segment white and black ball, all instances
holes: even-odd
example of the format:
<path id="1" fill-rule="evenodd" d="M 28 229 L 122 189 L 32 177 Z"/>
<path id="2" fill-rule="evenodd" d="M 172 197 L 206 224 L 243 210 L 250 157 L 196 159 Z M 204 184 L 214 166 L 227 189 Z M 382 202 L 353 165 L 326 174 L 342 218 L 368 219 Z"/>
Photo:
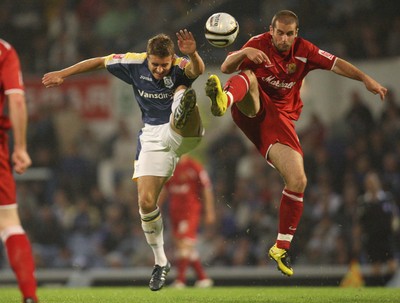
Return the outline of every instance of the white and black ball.
<path id="1" fill-rule="evenodd" d="M 235 18 L 231 15 L 227 13 L 221 12 L 213 14 L 209 17 L 205 25 L 205 36 L 209 43 L 214 46 L 220 48 L 226 47 L 232 44 L 235 40 L 239 32 L 239 25 Z"/>

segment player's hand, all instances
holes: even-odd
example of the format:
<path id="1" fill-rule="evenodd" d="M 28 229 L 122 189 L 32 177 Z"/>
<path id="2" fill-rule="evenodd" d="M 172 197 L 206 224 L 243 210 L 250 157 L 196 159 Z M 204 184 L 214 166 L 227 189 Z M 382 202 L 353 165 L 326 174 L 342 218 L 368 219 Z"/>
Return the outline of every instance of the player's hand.
<path id="1" fill-rule="evenodd" d="M 42 84 L 47 88 L 48 88 L 61 85 L 64 81 L 64 79 L 59 71 L 54 71 L 56 72 L 50 72 L 45 74 L 42 78 Z"/>
<path id="2" fill-rule="evenodd" d="M 267 65 L 271 65 L 271 62 L 268 56 L 262 51 L 258 49 L 250 47 L 248 47 L 244 49 L 247 58 L 256 64 L 261 64 L 266 63 Z"/>
<path id="3" fill-rule="evenodd" d="M 176 33 L 176 35 L 178 39 L 178 47 L 182 54 L 186 55 L 190 55 L 196 52 L 197 46 L 196 47 L 196 42 L 192 33 L 186 29 L 184 29 Z"/>
<path id="4" fill-rule="evenodd" d="M 363 82 L 368 90 L 374 94 L 379 94 L 380 97 L 382 101 L 383 101 L 387 93 L 387 88 L 384 87 L 379 83 L 373 79 L 369 77 Z"/>
<path id="5" fill-rule="evenodd" d="M 22 149 L 15 149 L 13 153 L 12 154 L 12 160 L 15 172 L 19 174 L 23 174 L 32 163 L 31 159 L 29 155 L 26 150 Z"/>

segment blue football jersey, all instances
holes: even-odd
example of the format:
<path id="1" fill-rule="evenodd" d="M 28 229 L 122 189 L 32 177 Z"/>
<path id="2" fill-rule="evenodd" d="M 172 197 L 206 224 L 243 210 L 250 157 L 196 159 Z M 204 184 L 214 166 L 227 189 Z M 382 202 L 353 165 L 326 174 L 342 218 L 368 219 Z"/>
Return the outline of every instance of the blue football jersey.
<path id="1" fill-rule="evenodd" d="M 174 91 L 180 85 L 191 86 L 194 80 L 187 77 L 184 72 L 184 68 L 190 61 L 184 57 L 180 57 L 176 56 L 172 65 L 170 73 L 161 80 L 155 79 L 148 67 L 147 53 L 127 53 L 125 54 L 113 54 L 106 57 L 105 64 L 108 71 L 128 84 L 132 85 L 135 96 L 141 110 L 143 122 L 152 125 L 159 125 L 169 122 Z"/>

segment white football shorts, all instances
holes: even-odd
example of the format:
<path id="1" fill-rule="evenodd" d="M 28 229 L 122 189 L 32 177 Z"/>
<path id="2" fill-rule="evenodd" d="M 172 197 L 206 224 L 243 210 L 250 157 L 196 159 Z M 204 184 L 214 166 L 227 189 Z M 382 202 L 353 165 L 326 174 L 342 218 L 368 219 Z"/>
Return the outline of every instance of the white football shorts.
<path id="1" fill-rule="evenodd" d="M 142 176 L 155 176 L 168 177 L 172 176 L 180 156 L 192 150 L 200 143 L 202 136 L 196 137 L 183 137 L 172 130 L 169 123 L 167 123 L 160 125 L 150 125 L 146 124 L 142 129 L 142 133 L 140 136 L 141 150 L 139 156 L 134 165 L 134 173 L 132 179 L 136 179 Z"/>

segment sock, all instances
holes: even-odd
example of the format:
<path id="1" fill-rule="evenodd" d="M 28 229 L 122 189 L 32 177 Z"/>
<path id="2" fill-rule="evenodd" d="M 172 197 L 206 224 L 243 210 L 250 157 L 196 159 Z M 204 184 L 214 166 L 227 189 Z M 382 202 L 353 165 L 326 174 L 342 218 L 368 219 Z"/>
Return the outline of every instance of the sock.
<path id="1" fill-rule="evenodd" d="M 168 261 L 165 254 L 164 250 L 163 229 L 163 222 L 161 214 L 158 206 L 157 209 L 150 213 L 144 214 L 140 213 L 141 218 L 142 222 L 142 228 L 144 232 L 147 242 L 151 247 L 153 251 L 155 258 L 155 263 L 161 266 L 165 266 Z"/>
<path id="2" fill-rule="evenodd" d="M 228 99 L 228 107 L 232 104 L 236 102 L 241 101 L 245 96 L 249 90 L 250 86 L 250 82 L 248 77 L 245 73 L 241 72 L 240 73 L 229 78 L 224 87 L 224 91 L 227 93 Z"/>
<path id="3" fill-rule="evenodd" d="M 176 108 L 180 105 L 180 102 L 182 98 L 185 91 L 186 90 L 182 89 L 178 91 L 174 94 L 173 103 L 172 102 L 171 112 L 174 113 L 175 113 Z"/>
<path id="4" fill-rule="evenodd" d="M 186 272 L 190 262 L 189 258 L 185 257 L 181 257 L 176 260 L 177 264 L 177 280 L 183 283 L 186 283 Z"/>
<path id="5" fill-rule="evenodd" d="M 36 288 L 37 290 L 37 284 L 34 272 L 35 268 L 31 246 L 29 240 L 21 226 L 14 226 L 8 228 L 2 232 L 1 236 L 5 245 L 9 262 L 11 267 L 14 272 L 21 292 L 24 298 L 32 298 L 37 301 Z"/>
<path id="6" fill-rule="evenodd" d="M 207 276 L 204 270 L 203 266 L 201 262 L 197 251 L 193 253 L 191 257 L 191 266 L 194 270 L 197 276 L 198 281 L 199 280 L 202 280 L 207 279 Z"/>
<path id="7" fill-rule="evenodd" d="M 278 235 L 276 243 L 278 248 L 289 250 L 291 242 L 295 233 L 302 214 L 303 208 L 303 199 L 304 193 L 299 193 L 293 192 L 285 188 L 282 195 L 280 206 L 279 217 L 279 226 Z"/>

